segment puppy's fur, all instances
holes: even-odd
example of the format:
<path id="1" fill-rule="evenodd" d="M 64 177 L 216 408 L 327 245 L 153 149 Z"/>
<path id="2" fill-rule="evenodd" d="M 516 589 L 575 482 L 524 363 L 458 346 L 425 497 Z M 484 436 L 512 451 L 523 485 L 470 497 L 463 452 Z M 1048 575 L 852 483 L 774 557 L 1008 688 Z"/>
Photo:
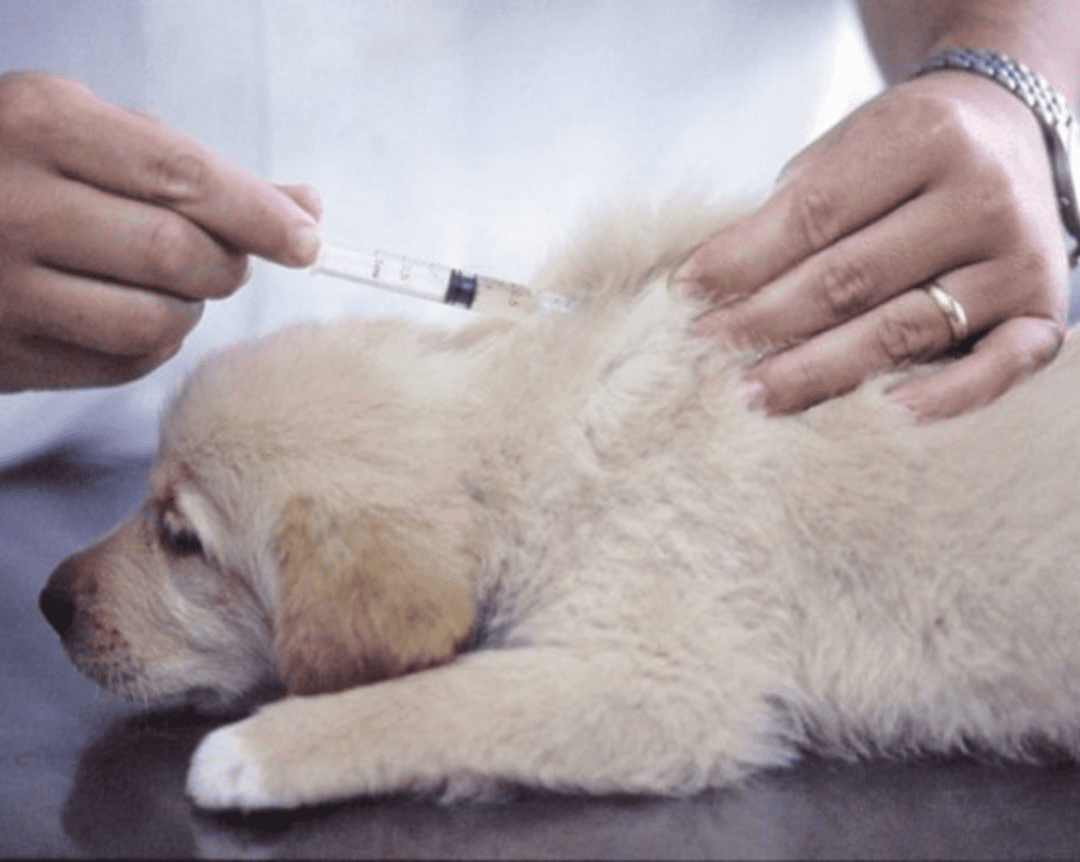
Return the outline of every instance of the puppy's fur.
<path id="1" fill-rule="evenodd" d="M 624 216 L 596 230 L 556 262 L 535 286 L 570 296 L 578 311 L 511 324 L 483 320 L 452 334 L 402 322 L 353 322 L 297 328 L 220 355 L 194 374 L 167 414 L 148 501 L 131 521 L 57 569 L 41 600 L 77 667 L 111 690 L 148 702 L 187 701 L 209 709 L 242 707 L 282 687 L 291 695 L 207 736 L 194 756 L 188 791 L 206 808 L 292 806 L 366 794 L 418 791 L 459 799 L 522 784 L 560 791 L 687 794 L 791 761 L 804 749 L 845 756 L 976 750 L 1024 758 L 1048 745 L 1070 756 L 1080 751 L 1080 496 L 1075 455 L 1080 437 L 1076 349 L 995 405 L 962 419 L 921 427 L 883 397 L 886 380 L 792 418 L 770 418 L 745 408 L 739 377 L 747 359 L 691 331 L 700 306 L 669 291 L 668 273 L 720 221 L 702 208 L 675 207 L 662 216 Z"/>

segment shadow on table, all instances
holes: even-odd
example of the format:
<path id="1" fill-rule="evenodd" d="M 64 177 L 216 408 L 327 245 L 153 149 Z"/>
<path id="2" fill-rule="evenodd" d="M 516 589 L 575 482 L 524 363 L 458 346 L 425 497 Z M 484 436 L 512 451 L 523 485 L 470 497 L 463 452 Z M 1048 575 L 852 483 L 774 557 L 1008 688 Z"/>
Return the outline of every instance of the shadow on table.
<path id="1" fill-rule="evenodd" d="M 678 800 L 632 797 L 588 798 L 526 794 L 506 803 L 441 805 L 412 799 L 384 798 L 292 811 L 215 815 L 195 810 L 182 792 L 188 761 L 200 738 L 216 725 L 186 713 L 158 713 L 118 721 L 84 752 L 64 814 L 64 830 L 87 855 L 121 857 L 547 858 L 775 858 L 958 857 L 971 858 L 1076 857 L 1080 849 L 1080 771 L 1073 767 L 1003 767 L 958 760 L 854 765 L 811 760 L 789 771 L 766 774 L 737 789 Z"/>
<path id="2" fill-rule="evenodd" d="M 182 793 L 188 761 L 200 738 L 217 725 L 186 713 L 147 714 L 116 722 L 83 753 L 63 816 L 64 830 L 87 855 L 142 858 L 319 856 L 360 858 L 477 857 L 491 858 L 604 857 L 746 856 L 751 846 L 732 834 L 718 844 L 716 838 L 726 832 L 724 798 L 736 798 L 740 792 L 716 793 L 681 801 L 629 797 L 595 799 L 527 794 L 507 803 L 442 805 L 422 800 L 385 798 L 291 811 L 214 815 L 195 810 Z"/>
<path id="3" fill-rule="evenodd" d="M 182 791 L 188 761 L 199 740 L 212 726 L 186 713 L 141 715 L 116 721 L 84 751 L 76 771 L 74 785 L 63 811 L 63 830 L 89 855 L 105 857 L 192 857 L 198 855 L 198 846 L 191 827 L 191 809 Z"/>

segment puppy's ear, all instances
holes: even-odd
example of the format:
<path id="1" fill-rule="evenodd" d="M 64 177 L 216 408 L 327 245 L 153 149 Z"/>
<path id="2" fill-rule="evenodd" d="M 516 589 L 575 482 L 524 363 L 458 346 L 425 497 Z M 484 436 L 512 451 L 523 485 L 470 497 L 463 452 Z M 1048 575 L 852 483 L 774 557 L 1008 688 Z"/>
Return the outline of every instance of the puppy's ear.
<path id="1" fill-rule="evenodd" d="M 274 648 L 275 660 L 290 694 L 313 694 L 341 690 L 449 661 L 460 649 L 474 622 L 471 570 L 475 564 L 461 537 L 439 537 L 435 525 L 394 510 L 374 510 L 343 519 L 333 518 L 309 498 L 293 498 L 281 514 L 278 532 L 280 560 Z"/>

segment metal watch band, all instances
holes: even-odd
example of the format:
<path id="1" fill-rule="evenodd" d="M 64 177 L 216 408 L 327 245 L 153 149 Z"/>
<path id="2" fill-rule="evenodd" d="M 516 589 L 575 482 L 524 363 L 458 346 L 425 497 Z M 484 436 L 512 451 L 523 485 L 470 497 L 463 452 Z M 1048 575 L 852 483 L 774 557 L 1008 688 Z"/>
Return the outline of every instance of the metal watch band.
<path id="1" fill-rule="evenodd" d="M 1009 90 L 1031 109 L 1041 126 L 1048 150 L 1056 196 L 1064 227 L 1075 242 L 1069 254 L 1070 265 L 1075 267 L 1080 259 L 1080 209 L 1071 159 L 1079 154 L 1073 152 L 1077 124 L 1065 98 L 1041 75 L 1003 53 L 975 48 L 945 49 L 928 59 L 916 72 L 916 76 L 939 70 L 960 70 L 975 73 L 994 81 Z"/>

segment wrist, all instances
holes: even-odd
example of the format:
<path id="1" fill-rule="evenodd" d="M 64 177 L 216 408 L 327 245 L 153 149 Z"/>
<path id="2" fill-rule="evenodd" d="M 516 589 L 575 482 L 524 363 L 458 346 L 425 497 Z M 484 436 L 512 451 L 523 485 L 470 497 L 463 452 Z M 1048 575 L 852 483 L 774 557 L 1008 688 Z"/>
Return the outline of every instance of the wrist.
<path id="1" fill-rule="evenodd" d="M 1068 63 L 1076 59 L 1072 54 L 1067 55 L 1047 44 L 1046 40 L 1018 28 L 991 27 L 984 29 L 968 28 L 955 30 L 933 41 L 914 63 L 912 74 L 916 74 L 933 58 L 949 51 L 977 48 L 986 51 L 1002 54 L 1039 75 L 1071 105 L 1075 102 L 1078 93 L 1076 72 Z"/>
<path id="2" fill-rule="evenodd" d="M 860 12 L 866 36 L 888 81 L 893 84 L 908 80 L 928 58 L 945 49 L 977 46 L 1005 53 L 1045 76 L 1072 104 L 1080 94 L 1080 41 L 1075 37 L 1080 31 L 1080 3 L 1057 0 L 940 0 L 920 2 L 909 0 L 860 0 Z"/>

